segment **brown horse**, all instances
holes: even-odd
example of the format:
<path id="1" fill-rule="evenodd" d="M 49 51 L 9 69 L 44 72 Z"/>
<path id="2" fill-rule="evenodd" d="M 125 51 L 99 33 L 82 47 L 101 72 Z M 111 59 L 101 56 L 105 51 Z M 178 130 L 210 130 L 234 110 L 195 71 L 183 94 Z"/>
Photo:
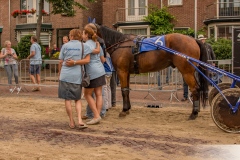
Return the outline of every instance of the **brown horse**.
<path id="1" fill-rule="evenodd" d="M 111 29 L 107 27 L 103 26 L 96 25 L 98 34 L 102 38 L 103 38 L 106 44 L 107 50 L 111 56 L 113 64 L 117 72 L 117 74 L 120 80 L 123 100 L 123 109 L 119 116 L 126 116 L 131 108 L 129 96 L 130 88 L 129 90 L 130 74 L 136 73 L 136 66 L 138 66 L 137 71 L 139 73 L 153 72 L 161 70 L 166 68 L 170 66 L 178 68 L 189 87 L 193 97 L 193 109 L 189 119 L 195 119 L 198 115 L 199 110 L 200 112 L 200 100 L 203 106 L 205 106 L 207 96 L 208 86 L 208 82 L 198 71 L 198 76 L 195 77 L 195 69 L 187 60 L 187 59 L 180 56 L 169 53 L 163 50 L 154 50 L 141 53 L 135 56 L 132 52 L 134 46 L 136 46 L 133 40 L 136 36 L 132 35 L 125 35 L 117 31 Z M 203 43 L 191 37 L 180 34 L 174 33 L 165 35 L 165 41 L 166 47 L 172 49 L 188 56 L 207 63 L 207 53 Z M 204 67 L 198 67 L 203 74 L 207 75 L 207 69 L 204 69 Z M 197 63 L 193 62 L 196 67 Z"/>

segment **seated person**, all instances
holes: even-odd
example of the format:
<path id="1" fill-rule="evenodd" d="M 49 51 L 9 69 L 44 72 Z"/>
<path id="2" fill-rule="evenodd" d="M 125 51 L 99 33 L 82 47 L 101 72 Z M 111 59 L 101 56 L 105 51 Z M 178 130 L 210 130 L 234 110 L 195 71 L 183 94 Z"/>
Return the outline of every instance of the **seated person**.
<path id="1" fill-rule="evenodd" d="M 56 43 L 55 45 L 54 43 L 53 48 L 50 54 L 50 57 L 54 56 L 52 55 L 55 54 L 57 52 L 59 52 L 59 48 L 58 50 Z"/>

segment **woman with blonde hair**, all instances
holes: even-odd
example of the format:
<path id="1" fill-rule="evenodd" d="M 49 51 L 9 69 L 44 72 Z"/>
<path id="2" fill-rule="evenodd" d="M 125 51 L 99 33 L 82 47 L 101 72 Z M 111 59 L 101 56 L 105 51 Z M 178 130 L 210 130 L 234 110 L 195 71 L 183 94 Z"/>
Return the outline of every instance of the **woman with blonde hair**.
<path id="1" fill-rule="evenodd" d="M 21 88 L 19 85 L 18 76 L 18 67 L 17 60 L 18 58 L 16 53 L 14 49 L 12 48 L 11 47 L 11 43 L 8 39 L 6 42 L 5 40 L 5 48 L 2 48 L 0 56 L 0 59 L 4 58 L 3 59 L 4 63 L 4 67 L 6 71 L 8 78 L 8 80 L 9 90 L 11 94 L 16 88 L 16 87 L 12 87 L 12 75 L 14 75 L 15 81 L 17 88 L 17 91 L 20 92 Z"/>
<path id="2" fill-rule="evenodd" d="M 81 116 L 81 100 L 80 102 L 82 89 L 81 82 L 82 78 L 81 65 L 89 63 L 90 59 L 90 53 L 92 53 L 93 52 L 88 45 L 84 44 L 81 42 L 82 38 L 82 32 L 78 29 L 74 29 L 70 31 L 69 35 L 70 41 L 62 46 L 59 57 L 60 60 L 59 65 L 59 73 L 60 71 L 59 84 L 58 97 L 64 99 L 65 99 L 65 103 L 66 111 L 69 117 L 70 122 L 69 123 L 69 127 L 71 128 L 75 128 L 75 123 L 73 117 L 72 111 L 71 100 L 74 100 L 75 102 L 76 109 L 78 118 L 78 128 L 81 129 L 87 128 L 86 124 L 83 123 Z M 73 63 L 73 64 L 69 66 L 68 63 Z M 83 52 L 83 58 L 82 55 L 82 50 Z"/>
<path id="3" fill-rule="evenodd" d="M 99 123 L 101 120 L 100 114 L 102 107 L 103 102 L 102 95 L 102 86 L 106 84 L 105 79 L 105 70 L 101 61 L 101 59 L 104 59 L 103 51 L 100 47 L 100 52 L 99 54 L 91 53 L 90 56 L 90 62 L 84 66 L 86 66 L 86 72 L 89 74 L 90 78 L 90 85 L 87 87 L 85 87 L 84 92 L 85 98 L 87 101 L 94 115 L 94 116 L 87 124 L 91 125 Z M 96 48 L 97 36 L 93 29 L 89 26 L 85 26 L 82 37 L 83 37 L 83 41 L 92 49 Z M 96 103 L 92 95 L 93 91 L 95 93 L 96 99 Z"/>

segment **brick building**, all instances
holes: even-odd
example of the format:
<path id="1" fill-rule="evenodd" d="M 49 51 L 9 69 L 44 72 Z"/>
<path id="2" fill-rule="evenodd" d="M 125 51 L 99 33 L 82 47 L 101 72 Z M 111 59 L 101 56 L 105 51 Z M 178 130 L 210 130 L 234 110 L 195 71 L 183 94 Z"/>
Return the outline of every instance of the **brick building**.
<path id="1" fill-rule="evenodd" d="M 164 6 L 168 7 L 169 12 L 176 17 L 175 25 L 174 29 L 186 29 L 190 28 L 198 30 L 202 29 L 204 26 L 206 29 L 206 35 L 215 37 L 216 38 L 220 37 L 231 38 L 232 26 L 240 26 L 240 4 L 239 0 L 117 0 L 119 1 L 111 0 L 98 0 L 97 3 L 87 3 L 86 0 L 76 0 L 79 2 L 89 7 L 89 10 L 84 10 L 78 9 L 75 17 L 68 17 L 59 14 L 55 15 L 49 14 L 48 16 L 44 16 L 42 20 L 43 22 L 41 36 L 41 41 L 44 46 L 52 46 L 53 42 L 57 44 L 57 46 L 61 46 L 63 36 L 68 34 L 69 31 L 74 28 L 81 28 L 88 22 L 87 18 L 90 16 L 96 18 L 97 22 L 116 29 L 124 33 L 129 33 L 145 35 L 150 35 L 150 28 L 148 23 L 143 21 L 143 16 L 148 15 L 148 7 L 152 4 L 156 5 L 160 8 Z M 0 46 L 2 46 L 5 40 L 10 39 L 13 45 L 17 44 L 21 37 L 27 34 L 35 34 L 36 30 L 36 26 L 37 14 L 22 15 L 15 18 L 10 14 L 15 10 L 18 10 L 35 8 L 38 10 L 37 4 L 38 0 L 0 0 Z M 44 4 L 44 8 L 46 12 L 51 13 L 51 5 L 46 2 Z M 197 21 L 195 21 L 195 2 L 197 2 L 197 9 L 196 7 L 197 15 Z"/>
<path id="2" fill-rule="evenodd" d="M 0 46 L 3 46 L 5 40 L 9 40 L 13 43 L 11 44 L 16 46 L 22 36 L 26 35 L 31 34 L 36 34 L 36 28 L 38 7 L 38 0 L 0 0 Z M 88 18 L 89 16 L 97 18 L 98 23 L 102 23 L 102 7 L 98 7 L 102 5 L 102 0 L 98 0 L 97 3 L 89 3 L 84 0 L 76 0 L 82 4 L 83 4 L 89 8 L 89 10 L 78 9 L 75 17 L 68 17 L 63 14 L 59 14 L 55 15 L 51 14 L 52 9 L 50 4 L 44 1 L 44 10 L 50 15 L 43 16 L 42 23 L 41 38 L 41 43 L 45 46 L 52 46 L 55 42 L 58 46 L 62 46 L 62 37 L 68 34 L 71 29 L 76 28 L 81 28 L 88 23 Z M 15 18 L 10 14 L 16 10 L 25 10 L 23 9 L 31 10 L 32 8 L 37 9 L 37 11 L 35 14 L 21 15 Z"/>
<path id="3" fill-rule="evenodd" d="M 115 28 L 119 31 L 125 33 L 129 33 L 145 35 L 150 35 L 150 29 L 149 24 L 143 21 L 143 16 L 148 16 L 148 7 L 152 4 L 156 5 L 160 8 L 164 6 L 168 7 L 168 11 L 176 18 L 175 25 L 174 29 L 187 29 L 189 28 L 199 30 L 205 27 L 206 31 L 206 35 L 216 37 L 214 38 L 222 37 L 227 38 L 231 38 L 231 30 L 233 26 L 240 26 L 240 0 L 120 0 L 116 1 L 108 0 L 103 0 L 103 24 L 109 27 Z M 196 9 L 196 20 L 195 22 L 195 11 Z M 195 2 L 197 4 L 195 9 Z"/>

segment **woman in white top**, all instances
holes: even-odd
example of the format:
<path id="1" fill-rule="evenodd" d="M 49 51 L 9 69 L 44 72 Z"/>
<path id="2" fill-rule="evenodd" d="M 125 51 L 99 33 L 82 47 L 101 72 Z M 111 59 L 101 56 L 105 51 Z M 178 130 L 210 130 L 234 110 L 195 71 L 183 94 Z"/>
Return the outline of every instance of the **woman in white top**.
<path id="1" fill-rule="evenodd" d="M 4 63 L 4 67 L 6 71 L 8 78 L 9 90 L 11 94 L 15 89 L 16 87 L 13 87 L 12 84 L 12 75 L 14 75 L 15 81 L 17 87 L 17 89 L 18 93 L 21 89 L 19 85 L 18 76 L 18 67 L 17 60 L 18 58 L 16 53 L 14 49 L 12 48 L 11 47 L 11 43 L 8 39 L 6 42 L 5 40 L 5 48 L 2 48 L 0 56 L 0 59 L 4 58 L 3 59 Z"/>

